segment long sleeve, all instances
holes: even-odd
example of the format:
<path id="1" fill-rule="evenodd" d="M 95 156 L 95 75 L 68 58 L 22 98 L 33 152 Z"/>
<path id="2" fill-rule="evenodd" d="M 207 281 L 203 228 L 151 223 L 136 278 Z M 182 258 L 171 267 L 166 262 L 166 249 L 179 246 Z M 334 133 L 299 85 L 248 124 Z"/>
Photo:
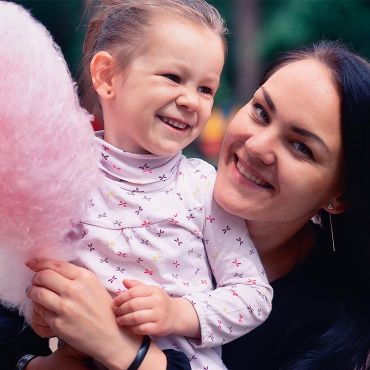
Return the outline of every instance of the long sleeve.
<path id="1" fill-rule="evenodd" d="M 244 220 L 226 213 L 211 196 L 206 208 L 203 238 L 204 244 L 215 281 L 215 290 L 205 293 L 196 293 L 186 297 L 191 301 L 200 321 L 201 333 L 201 343 L 194 341 L 198 347 L 211 347 L 229 342 L 251 331 L 266 320 L 271 310 L 271 304 L 273 293 L 271 286 L 269 285 L 257 252 L 249 236 Z"/>
<path id="2" fill-rule="evenodd" d="M 17 312 L 8 310 L 1 306 L 0 307 L 0 369 L 5 370 L 13 370 L 21 357 L 27 354 L 32 354 L 36 356 L 45 356 L 50 354 L 51 352 L 48 345 L 48 340 L 37 336 L 29 326 L 25 327 L 23 317 L 19 316 Z"/>

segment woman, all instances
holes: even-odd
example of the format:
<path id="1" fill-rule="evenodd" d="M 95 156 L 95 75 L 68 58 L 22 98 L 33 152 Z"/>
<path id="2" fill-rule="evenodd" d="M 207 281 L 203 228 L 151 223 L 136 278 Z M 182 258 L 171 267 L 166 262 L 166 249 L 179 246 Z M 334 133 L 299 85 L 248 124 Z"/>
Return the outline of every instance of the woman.
<path id="1" fill-rule="evenodd" d="M 220 159 L 218 176 L 215 188 L 215 196 L 219 203 L 230 212 L 245 218 L 251 235 L 259 252 L 268 277 L 274 289 L 273 310 L 268 320 L 253 332 L 224 347 L 224 361 L 229 368 L 234 370 L 247 368 L 240 359 L 241 353 L 252 370 L 285 369 L 339 369 L 344 370 L 365 369 L 370 347 L 369 253 L 370 241 L 368 230 L 370 198 L 370 153 L 368 142 L 370 135 L 370 75 L 369 64 L 336 43 L 322 42 L 307 49 L 288 53 L 272 65 L 251 101 L 237 114 L 227 131 Z M 316 214 L 320 215 L 323 228 L 309 221 Z"/>
<path id="2" fill-rule="evenodd" d="M 275 290 L 273 308 L 270 318 L 260 328 L 225 347 L 224 361 L 231 370 L 244 369 L 339 369 L 344 370 L 365 369 L 370 346 L 368 261 L 369 257 L 369 237 L 367 233 L 370 183 L 369 177 L 370 157 L 367 141 L 370 136 L 370 72 L 368 63 L 334 43 L 323 42 L 307 50 L 290 53 L 273 65 L 252 99 L 234 118 L 227 131 L 220 159 L 218 179 L 215 188 L 215 198 L 228 211 L 246 219 L 249 230 L 263 261 L 267 275 Z M 28 294 L 35 303 L 34 327 L 39 334 L 46 336 L 51 332 L 44 322 L 59 336 L 79 350 L 95 358 L 110 369 L 127 368 L 140 342 L 117 332 L 109 313 L 109 297 L 105 296 L 98 282 L 84 271 L 73 265 L 51 261 L 33 261 L 29 266 L 37 273 Z M 320 213 L 322 228 L 309 220 Z M 140 369 L 149 364 L 154 357 L 150 352 Z M 113 333 L 114 345 L 110 346 L 107 332 Z M 119 355 L 117 348 L 127 348 L 128 353 Z M 156 362 L 158 369 L 164 368 L 164 362 Z M 161 352 L 153 354 L 161 360 Z"/>
<path id="3" fill-rule="evenodd" d="M 44 288 L 29 288 L 34 301 L 34 308 L 32 325 L 38 336 L 46 338 L 58 335 L 71 345 L 75 346 L 78 350 L 65 343 L 55 352 L 51 354 L 44 339 L 39 338 L 29 329 L 22 329 L 22 319 L 15 314 L 2 308 L 0 324 L 1 328 L 0 334 L 1 354 L 0 359 L 1 369 L 34 370 L 65 369 L 76 370 L 99 369 L 97 362 L 110 369 L 137 369 L 141 362 L 140 369 L 152 369 L 152 363 L 156 363 L 158 369 L 190 370 L 188 360 L 183 353 L 173 350 L 160 351 L 155 345 L 134 334 L 129 334 L 117 326 L 115 314 L 112 309 L 112 299 L 105 289 L 93 274 L 87 270 L 67 263 L 47 260 L 29 262 L 29 267 L 40 272 L 36 274 L 33 283 L 40 286 L 47 281 L 51 283 L 48 290 Z M 58 311 L 57 315 L 45 307 L 53 308 Z M 43 302 L 44 306 L 37 304 L 39 300 Z"/>

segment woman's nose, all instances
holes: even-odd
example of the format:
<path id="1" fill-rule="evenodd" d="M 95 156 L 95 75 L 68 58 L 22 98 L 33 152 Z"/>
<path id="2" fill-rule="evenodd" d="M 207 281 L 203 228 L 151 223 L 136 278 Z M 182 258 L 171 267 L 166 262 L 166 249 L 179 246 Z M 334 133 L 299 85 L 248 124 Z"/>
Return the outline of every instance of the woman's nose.
<path id="1" fill-rule="evenodd" d="M 198 111 L 199 109 L 200 104 L 199 99 L 199 95 L 197 91 L 190 88 L 184 88 L 184 90 L 179 95 L 176 100 L 176 104 L 185 108 L 186 110 L 191 111 Z"/>
<path id="2" fill-rule="evenodd" d="M 262 128 L 261 131 L 252 135 L 246 140 L 245 145 L 247 151 L 250 156 L 260 160 L 266 165 L 273 165 L 276 161 L 276 139 L 272 130 L 268 132 L 268 128 Z"/>

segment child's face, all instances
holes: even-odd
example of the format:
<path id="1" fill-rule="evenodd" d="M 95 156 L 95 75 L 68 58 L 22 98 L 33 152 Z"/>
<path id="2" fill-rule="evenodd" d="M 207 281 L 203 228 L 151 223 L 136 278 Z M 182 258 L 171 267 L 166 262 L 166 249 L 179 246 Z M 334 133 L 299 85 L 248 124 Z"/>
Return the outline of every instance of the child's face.
<path id="1" fill-rule="evenodd" d="M 198 137 L 210 116 L 215 94 L 218 87 L 224 60 L 224 50 L 222 40 L 214 32 L 188 22 L 160 18 L 155 21 L 151 30 L 145 40 L 145 44 L 124 70 L 113 77 L 113 95 L 103 104 L 105 135 L 105 139 L 113 145 L 127 151 L 134 153 L 151 153 L 162 156 L 171 155 L 182 149 Z"/>

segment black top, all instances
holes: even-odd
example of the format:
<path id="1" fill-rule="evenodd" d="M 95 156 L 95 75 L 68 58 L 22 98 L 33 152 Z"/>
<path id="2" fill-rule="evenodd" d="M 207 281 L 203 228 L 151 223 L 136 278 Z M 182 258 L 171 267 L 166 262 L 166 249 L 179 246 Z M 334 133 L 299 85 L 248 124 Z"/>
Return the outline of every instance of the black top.
<path id="1" fill-rule="evenodd" d="M 294 270 L 273 282 L 274 295 L 271 314 L 263 324 L 250 333 L 228 344 L 223 347 L 223 359 L 229 370 L 273 370 L 282 369 L 317 370 L 355 370 L 353 365 L 357 362 L 355 351 L 362 352 L 357 355 L 363 359 L 369 347 L 369 334 L 364 333 L 360 334 L 361 328 L 355 327 L 357 324 L 349 310 L 342 310 L 346 306 L 346 302 L 348 282 L 351 278 L 345 271 L 338 271 L 336 254 L 331 250 L 331 240 L 325 239 L 322 233 L 318 231 L 318 241 L 314 251 L 310 257 Z M 339 338 L 351 335 L 351 331 L 362 336 L 363 341 L 361 349 L 356 343 L 352 346 L 349 340 Z M 349 331 L 347 323 L 355 326 Z M 367 328 L 369 320 L 365 317 Z M 338 282 L 338 276 L 344 277 Z M 363 323 L 359 320 L 359 326 Z"/>
<path id="2" fill-rule="evenodd" d="M 48 344 L 48 339 L 44 339 L 37 336 L 29 326 L 24 325 L 24 319 L 18 315 L 18 312 L 8 310 L 1 306 L 0 307 L 0 370 L 14 370 L 16 365 L 20 358 L 27 354 L 32 354 L 38 356 L 45 356 L 51 353 Z M 191 370 L 189 361 L 185 354 L 181 352 L 173 350 L 165 350 L 164 352 L 167 358 L 167 370 Z"/>
<path id="3" fill-rule="evenodd" d="M 0 307 L 0 370 L 14 370 L 16 364 L 20 358 L 26 354 L 33 354 L 39 356 L 45 356 L 51 353 L 51 352 L 48 346 L 48 340 L 40 338 L 33 332 L 31 328 L 25 325 L 23 318 L 18 315 L 18 312 L 8 310 L 1 306 Z"/>
<path id="4" fill-rule="evenodd" d="M 370 295 L 367 288 L 363 288 L 360 281 L 352 276 L 354 269 L 346 256 L 340 263 L 340 253 L 331 251 L 331 241 L 326 239 L 318 230 L 318 241 L 312 255 L 293 271 L 272 283 L 274 289 L 273 308 L 269 318 L 262 325 L 243 337 L 228 344 L 223 347 L 223 359 L 229 370 L 354 370 L 358 364 L 363 363 L 370 348 Z M 40 338 L 28 327 L 23 328 L 23 318 L 16 312 L 9 311 L 0 306 L 0 370 L 13 370 L 18 360 L 25 354 L 46 355 L 50 353 L 47 340 Z M 167 370 L 190 370 L 189 361 L 183 353 L 171 350 L 164 351 L 168 360 Z"/>

